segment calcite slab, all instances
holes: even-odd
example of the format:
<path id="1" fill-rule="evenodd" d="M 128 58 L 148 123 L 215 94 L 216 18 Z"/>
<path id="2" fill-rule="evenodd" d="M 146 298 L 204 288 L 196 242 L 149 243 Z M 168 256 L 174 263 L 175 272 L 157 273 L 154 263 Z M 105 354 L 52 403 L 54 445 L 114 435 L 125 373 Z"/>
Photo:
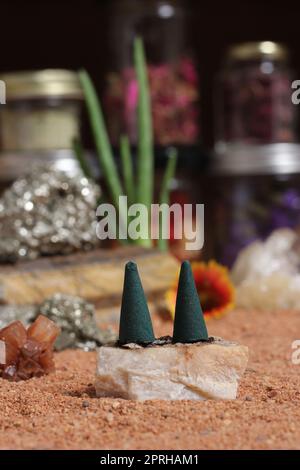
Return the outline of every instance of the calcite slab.
<path id="1" fill-rule="evenodd" d="M 235 399 L 237 395 L 238 383 L 245 370 L 248 359 L 248 347 L 236 343 L 225 341 L 220 338 L 213 338 L 212 342 L 202 342 L 191 344 L 169 344 L 146 347 L 135 347 L 129 348 L 109 346 L 103 346 L 98 349 L 98 361 L 95 388 L 98 397 L 115 397 L 134 400 L 144 400 L 153 399 L 180 400 L 185 399 L 196 400 L 219 399 Z"/>

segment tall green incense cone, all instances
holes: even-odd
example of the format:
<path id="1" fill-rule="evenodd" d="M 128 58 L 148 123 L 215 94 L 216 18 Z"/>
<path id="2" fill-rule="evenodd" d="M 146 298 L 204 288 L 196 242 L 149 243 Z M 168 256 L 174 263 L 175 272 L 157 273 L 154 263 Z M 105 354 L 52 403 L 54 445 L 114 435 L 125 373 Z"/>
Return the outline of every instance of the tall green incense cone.
<path id="1" fill-rule="evenodd" d="M 125 267 L 125 274 L 123 292 L 121 311 L 119 334 L 119 344 L 136 343 L 152 343 L 155 339 L 150 316 L 144 292 L 138 272 L 136 264 L 133 262 L 128 262 Z"/>
<path id="2" fill-rule="evenodd" d="M 208 334 L 204 318 L 195 284 L 190 262 L 184 261 L 181 266 L 177 295 L 175 314 L 173 336 L 173 343 L 191 343 L 208 339 Z"/>

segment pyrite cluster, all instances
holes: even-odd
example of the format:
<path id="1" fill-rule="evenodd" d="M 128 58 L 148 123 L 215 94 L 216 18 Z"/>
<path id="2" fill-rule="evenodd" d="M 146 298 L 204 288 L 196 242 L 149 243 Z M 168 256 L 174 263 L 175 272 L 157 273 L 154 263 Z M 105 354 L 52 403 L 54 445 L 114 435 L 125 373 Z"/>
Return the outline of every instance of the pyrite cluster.
<path id="1" fill-rule="evenodd" d="M 100 345 L 115 342 L 116 338 L 114 333 L 110 330 L 100 330 L 97 325 L 94 306 L 83 299 L 79 297 L 61 294 L 59 293 L 45 300 L 39 308 L 39 312 L 56 323 L 61 328 L 61 333 L 55 343 L 55 350 L 62 350 L 68 348 L 79 348 L 85 350 L 93 350 Z"/>
<path id="2" fill-rule="evenodd" d="M 102 329 L 98 327 L 96 320 L 96 314 L 94 305 L 79 297 L 57 293 L 43 301 L 41 305 L 33 306 L 9 305 L 0 306 L 0 329 L 5 327 L 16 320 L 23 323 L 27 328 L 36 319 L 38 315 L 42 314 L 57 325 L 61 331 L 54 344 L 54 350 L 63 350 L 67 348 L 79 348 L 87 351 L 96 349 L 97 346 L 116 342 L 116 334 L 110 329 Z"/>
<path id="3" fill-rule="evenodd" d="M 96 221 L 95 212 L 99 195 L 99 187 L 81 174 L 70 177 L 66 173 L 47 166 L 39 166 L 27 176 L 16 180 L 9 189 L 7 189 L 0 200 L 0 262 L 15 262 L 21 259 L 34 259 L 42 255 L 67 254 L 78 250 L 94 248 L 98 243 L 95 227 Z"/>

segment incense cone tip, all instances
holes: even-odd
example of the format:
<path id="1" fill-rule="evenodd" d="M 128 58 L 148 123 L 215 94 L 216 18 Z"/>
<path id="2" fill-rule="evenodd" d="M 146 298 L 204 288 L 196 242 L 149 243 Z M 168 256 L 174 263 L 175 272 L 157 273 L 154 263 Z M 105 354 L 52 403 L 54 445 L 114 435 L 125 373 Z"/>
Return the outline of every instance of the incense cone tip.
<path id="1" fill-rule="evenodd" d="M 125 268 L 127 269 L 125 270 L 135 271 L 137 270 L 137 266 L 135 262 L 131 261 L 127 262 Z"/>

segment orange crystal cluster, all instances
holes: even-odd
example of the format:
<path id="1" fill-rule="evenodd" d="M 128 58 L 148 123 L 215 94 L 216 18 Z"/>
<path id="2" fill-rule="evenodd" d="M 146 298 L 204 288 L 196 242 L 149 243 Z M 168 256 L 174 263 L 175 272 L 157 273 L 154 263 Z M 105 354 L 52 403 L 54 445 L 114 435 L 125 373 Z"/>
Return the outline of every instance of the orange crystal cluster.
<path id="1" fill-rule="evenodd" d="M 32 377 L 38 377 L 54 370 L 53 351 L 53 345 L 60 331 L 59 327 L 52 321 L 40 314 L 31 326 L 27 330 L 20 321 L 15 321 L 6 327 L 0 330 L 0 377 L 13 381 L 26 380 Z"/>

